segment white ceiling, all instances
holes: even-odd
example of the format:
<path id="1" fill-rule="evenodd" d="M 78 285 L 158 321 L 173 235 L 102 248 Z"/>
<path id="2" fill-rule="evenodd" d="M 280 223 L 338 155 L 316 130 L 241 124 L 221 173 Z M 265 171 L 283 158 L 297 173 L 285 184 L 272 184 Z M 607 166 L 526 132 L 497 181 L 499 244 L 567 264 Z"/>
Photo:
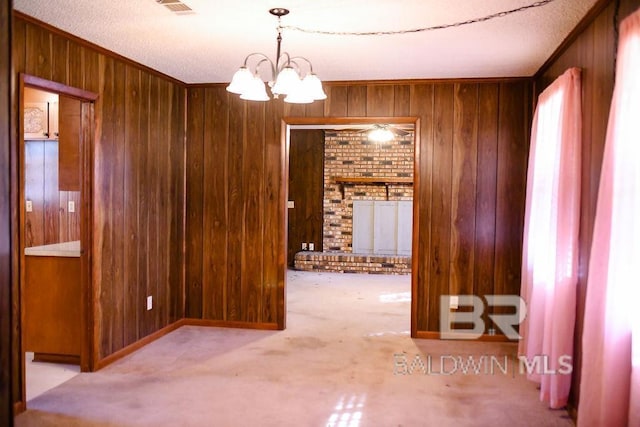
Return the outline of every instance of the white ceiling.
<path id="1" fill-rule="evenodd" d="M 260 51 L 275 60 L 276 18 L 267 12 L 271 7 L 286 7 L 292 12 L 283 18 L 283 24 L 311 29 L 347 32 L 403 30 L 460 22 L 531 4 L 536 0 L 273 0 L 258 2 L 254 0 L 183 0 L 195 13 L 178 15 L 152 0 L 13 0 L 15 9 L 187 83 L 207 83 L 228 82 L 247 54 Z M 305 56 L 311 61 L 318 76 L 325 81 L 348 80 L 508 77 L 533 75 L 598 0 L 555 0 L 548 4 L 504 17 L 460 27 L 411 34 L 361 37 L 309 34 L 287 29 L 283 34 L 283 50 L 294 56 Z"/>

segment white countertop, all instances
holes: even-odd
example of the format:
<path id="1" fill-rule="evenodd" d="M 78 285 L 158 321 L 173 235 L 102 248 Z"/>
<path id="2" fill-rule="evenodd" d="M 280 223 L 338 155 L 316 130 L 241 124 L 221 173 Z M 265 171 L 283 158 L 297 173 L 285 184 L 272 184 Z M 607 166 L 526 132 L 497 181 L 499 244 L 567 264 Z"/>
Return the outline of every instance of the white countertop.
<path id="1" fill-rule="evenodd" d="M 72 241 L 70 242 L 66 242 L 25 248 L 25 255 L 30 256 L 43 256 L 66 257 L 80 257 L 80 241 Z"/>

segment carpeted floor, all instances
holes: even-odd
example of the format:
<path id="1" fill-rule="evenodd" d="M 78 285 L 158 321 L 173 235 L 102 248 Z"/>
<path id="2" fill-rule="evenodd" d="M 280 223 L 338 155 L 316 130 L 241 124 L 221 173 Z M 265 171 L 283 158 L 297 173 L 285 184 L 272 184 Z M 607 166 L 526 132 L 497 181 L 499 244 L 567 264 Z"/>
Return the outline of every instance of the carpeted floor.
<path id="1" fill-rule="evenodd" d="M 536 386 L 521 375 L 513 359 L 516 348 L 513 344 L 410 339 L 410 277 L 298 272 L 289 271 L 288 282 L 288 329 L 280 332 L 194 327 L 183 327 L 98 372 L 80 375 L 30 401 L 29 410 L 16 418 L 17 426 L 401 426 L 572 426 L 565 411 L 549 410 L 539 401 Z"/>

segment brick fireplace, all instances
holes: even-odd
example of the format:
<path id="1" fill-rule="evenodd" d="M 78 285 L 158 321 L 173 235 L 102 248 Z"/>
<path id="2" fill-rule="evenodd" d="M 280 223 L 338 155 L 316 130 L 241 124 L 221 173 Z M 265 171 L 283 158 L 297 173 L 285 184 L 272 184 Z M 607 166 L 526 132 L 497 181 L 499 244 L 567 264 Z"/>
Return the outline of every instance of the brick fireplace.
<path id="1" fill-rule="evenodd" d="M 369 142 L 366 132 L 348 131 L 326 131 L 324 150 L 323 252 L 299 252 L 295 258 L 295 267 L 301 270 L 408 274 L 411 270 L 410 246 L 411 234 L 411 218 L 406 218 L 406 213 L 411 214 L 411 204 L 413 197 L 414 137 L 413 132 L 386 143 Z M 371 238 L 372 246 L 364 252 L 354 251 L 354 201 L 357 206 L 356 212 L 366 212 L 357 229 L 361 241 Z M 371 234 L 376 229 L 379 235 L 387 235 L 387 241 L 381 243 L 374 249 L 374 236 L 366 236 L 366 225 L 362 227 L 369 215 L 377 218 L 383 213 L 387 216 L 374 227 L 372 221 Z M 379 232 L 380 226 L 391 226 L 387 232 Z M 408 243 L 400 244 L 403 234 Z M 367 206 L 371 206 L 371 214 L 366 214 Z M 361 243 L 357 248 L 369 247 Z"/>

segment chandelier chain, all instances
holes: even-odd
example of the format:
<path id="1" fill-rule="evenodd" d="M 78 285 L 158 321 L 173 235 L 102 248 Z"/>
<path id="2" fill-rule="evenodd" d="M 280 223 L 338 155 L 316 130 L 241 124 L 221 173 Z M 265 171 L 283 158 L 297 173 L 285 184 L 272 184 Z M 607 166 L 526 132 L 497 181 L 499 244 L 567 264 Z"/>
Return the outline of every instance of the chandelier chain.
<path id="1" fill-rule="evenodd" d="M 286 25 L 287 26 L 279 26 L 279 28 L 313 34 L 345 36 L 373 36 L 396 35 L 416 33 L 459 27 L 477 23 L 481 23 L 495 19 L 504 17 L 531 9 L 541 7 L 553 2 L 557 0 L 540 0 L 533 3 L 513 9 L 494 13 L 486 16 L 448 24 L 444 24 L 427 27 L 403 30 L 381 31 L 356 32 L 340 31 L 330 31 L 302 28 L 302 27 Z"/>

